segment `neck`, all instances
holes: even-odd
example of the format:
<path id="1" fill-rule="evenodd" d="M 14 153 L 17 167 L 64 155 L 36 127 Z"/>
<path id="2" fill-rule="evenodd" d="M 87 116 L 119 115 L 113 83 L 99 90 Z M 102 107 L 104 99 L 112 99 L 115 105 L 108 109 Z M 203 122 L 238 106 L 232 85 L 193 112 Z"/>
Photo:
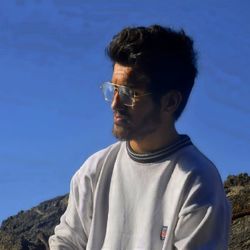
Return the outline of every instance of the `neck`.
<path id="1" fill-rule="evenodd" d="M 179 139 L 179 135 L 176 130 L 175 127 L 172 128 L 166 131 L 162 131 L 161 133 L 153 134 L 148 135 L 145 137 L 141 139 L 134 139 L 129 141 L 130 146 L 132 150 L 136 153 L 142 154 L 145 153 L 153 152 L 165 147 L 175 142 Z"/>

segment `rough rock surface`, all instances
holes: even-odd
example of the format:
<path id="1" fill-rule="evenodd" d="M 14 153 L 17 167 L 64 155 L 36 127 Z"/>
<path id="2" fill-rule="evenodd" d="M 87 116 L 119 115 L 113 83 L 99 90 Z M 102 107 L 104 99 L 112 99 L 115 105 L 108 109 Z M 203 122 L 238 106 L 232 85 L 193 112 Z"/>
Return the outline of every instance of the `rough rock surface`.
<path id="1" fill-rule="evenodd" d="M 47 240 L 52 233 L 54 228 L 59 222 L 60 217 L 65 210 L 67 205 L 68 195 L 64 195 L 42 203 L 35 207 L 27 211 L 21 211 L 15 216 L 11 216 L 2 223 L 0 230 L 0 250 L 49 250 Z M 229 199 L 232 203 L 233 214 L 231 234 L 229 248 L 231 250 L 245 250 L 250 249 L 250 176 L 247 174 L 241 174 L 237 176 L 228 176 L 228 177 L 224 184 L 225 190 Z"/>
<path id="2" fill-rule="evenodd" d="M 229 247 L 230 250 L 250 250 L 250 176 L 247 174 L 241 174 L 237 176 L 228 176 L 228 177 L 224 184 L 225 190 L 229 199 L 232 204 L 232 214 L 233 214 L 232 218 L 231 235 Z"/>
<path id="3" fill-rule="evenodd" d="M 59 223 L 60 217 L 65 210 L 67 205 L 68 195 L 64 195 L 42 203 L 35 207 L 27 211 L 23 211 L 19 212 L 16 216 L 10 216 L 7 220 L 3 221 L 0 230 L 0 250 L 48 250 L 47 242 L 50 235 L 53 234 L 54 227 Z"/>

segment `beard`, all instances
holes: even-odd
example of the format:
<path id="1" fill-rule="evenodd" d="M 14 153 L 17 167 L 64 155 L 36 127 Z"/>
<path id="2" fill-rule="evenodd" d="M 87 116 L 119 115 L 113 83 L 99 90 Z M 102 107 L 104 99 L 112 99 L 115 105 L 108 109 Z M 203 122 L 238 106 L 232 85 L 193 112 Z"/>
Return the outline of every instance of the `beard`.
<path id="1" fill-rule="evenodd" d="M 155 106 L 152 110 L 146 113 L 142 116 L 141 115 L 141 114 L 132 113 L 132 111 L 130 114 L 124 110 L 120 111 L 115 111 L 120 114 L 125 117 L 124 118 L 123 122 L 122 122 L 118 124 L 114 122 L 112 132 L 114 136 L 115 137 L 119 140 L 124 141 L 136 140 L 140 140 L 153 133 L 157 130 L 161 123 L 161 120 L 159 108 Z"/>

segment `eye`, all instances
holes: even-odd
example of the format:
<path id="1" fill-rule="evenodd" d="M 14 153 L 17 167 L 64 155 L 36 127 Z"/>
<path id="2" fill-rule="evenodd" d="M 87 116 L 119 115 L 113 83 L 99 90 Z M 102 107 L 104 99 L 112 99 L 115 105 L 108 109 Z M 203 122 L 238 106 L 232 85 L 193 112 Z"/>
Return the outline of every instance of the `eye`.
<path id="1" fill-rule="evenodd" d="M 128 96 L 131 96 L 132 94 L 131 90 L 125 86 L 120 86 L 119 89 L 120 94 Z"/>
<path id="2" fill-rule="evenodd" d="M 133 91 L 133 95 L 134 97 L 138 97 L 140 95 L 139 92 L 135 91 Z"/>

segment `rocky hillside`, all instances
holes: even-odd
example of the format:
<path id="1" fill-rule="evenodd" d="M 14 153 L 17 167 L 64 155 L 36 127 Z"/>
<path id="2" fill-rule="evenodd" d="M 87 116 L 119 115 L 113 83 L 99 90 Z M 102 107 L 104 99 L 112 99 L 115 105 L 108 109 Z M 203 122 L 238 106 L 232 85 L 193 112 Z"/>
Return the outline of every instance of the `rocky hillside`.
<path id="1" fill-rule="evenodd" d="M 50 235 L 53 234 L 53 229 L 59 222 L 60 217 L 65 210 L 67 205 L 68 195 L 64 195 L 66 196 L 61 196 L 48 201 L 46 201 L 31 209 L 27 211 L 23 211 L 19 212 L 16 216 L 12 216 L 3 222 L 0 229 L 0 250 L 43 250 L 48 249 L 47 242 Z"/>
<path id="2" fill-rule="evenodd" d="M 12 216 L 3 222 L 0 229 L 0 250 L 48 250 L 48 244 L 47 242 L 48 238 L 53 232 L 55 225 L 59 223 L 60 216 L 65 211 L 67 204 L 68 194 L 42 203 L 36 207 L 24 212 L 24 211 L 19 212 L 16 216 Z M 229 248 L 231 250 L 245 250 L 250 249 L 250 176 L 247 174 L 241 174 L 237 176 L 229 176 L 224 184 L 225 190 L 229 199 L 232 202 L 233 212 L 231 236 Z"/>
<path id="3" fill-rule="evenodd" d="M 232 226 L 230 243 L 229 248 L 231 250 L 250 250 L 250 176 L 247 174 L 241 174 L 237 176 L 228 176 L 228 177 L 224 184 L 225 190 L 229 199 L 232 204 L 232 214 L 233 212 L 232 221 Z"/>

